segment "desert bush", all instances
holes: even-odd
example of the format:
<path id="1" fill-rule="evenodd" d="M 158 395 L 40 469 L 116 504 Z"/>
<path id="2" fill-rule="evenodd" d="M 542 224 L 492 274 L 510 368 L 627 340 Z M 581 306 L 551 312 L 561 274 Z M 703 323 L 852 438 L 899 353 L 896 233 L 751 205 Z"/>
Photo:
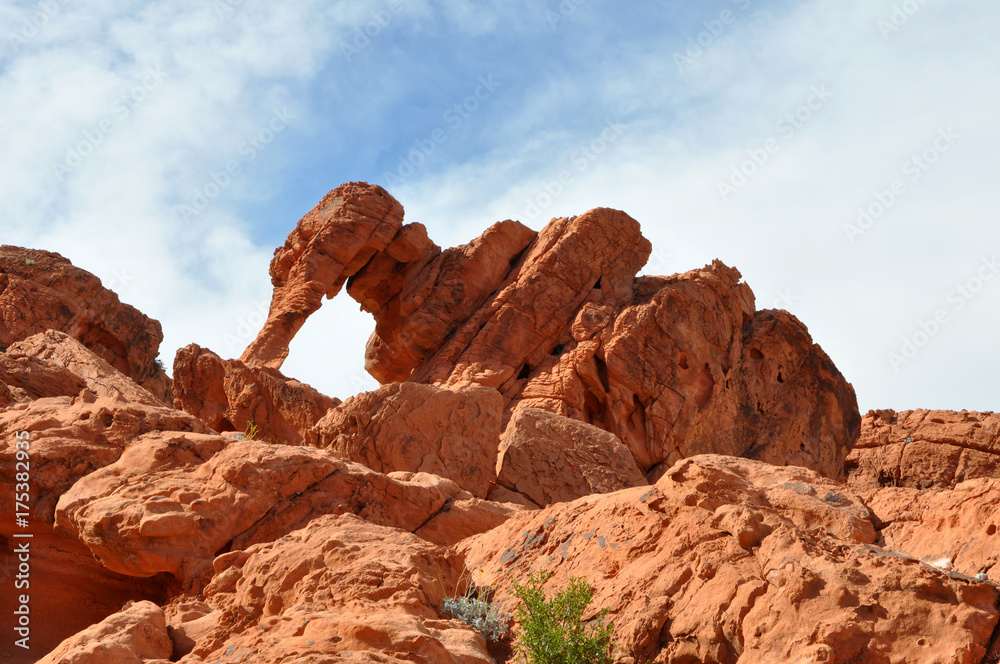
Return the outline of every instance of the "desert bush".
<path id="1" fill-rule="evenodd" d="M 612 623 L 604 624 L 608 609 L 602 609 L 591 621 L 585 622 L 582 616 L 593 598 L 593 589 L 584 578 L 571 577 L 568 585 L 559 591 L 550 599 L 546 597 L 543 585 L 552 574 L 544 572 L 538 575 L 531 574 L 525 586 L 513 581 L 513 593 L 521 602 L 516 611 L 516 616 L 522 630 L 515 650 L 525 664 L 610 664 L 612 660 Z"/>

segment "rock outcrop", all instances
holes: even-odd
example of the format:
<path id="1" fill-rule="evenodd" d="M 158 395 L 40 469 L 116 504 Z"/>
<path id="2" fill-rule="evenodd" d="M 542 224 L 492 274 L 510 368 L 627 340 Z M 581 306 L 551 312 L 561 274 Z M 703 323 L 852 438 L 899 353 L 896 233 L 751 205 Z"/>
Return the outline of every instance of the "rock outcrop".
<path id="1" fill-rule="evenodd" d="M 56 253 L 2 245 L 0 249 L 0 352 L 11 344 L 47 330 L 61 331 L 76 339 L 114 367 L 137 382 L 148 387 L 164 401 L 169 397 L 169 381 L 155 363 L 163 336 L 160 324 L 129 305 L 121 303 L 114 292 L 104 287 L 97 277 L 71 264 L 69 260 Z"/>
<path id="2" fill-rule="evenodd" d="M 277 540 L 324 514 L 354 513 L 372 523 L 396 527 L 411 532 L 427 526 L 461 490 L 454 482 L 424 473 L 390 477 L 345 460 L 331 451 L 198 434 L 150 433 L 135 440 L 117 462 L 90 473 L 62 495 L 56 509 L 56 526 L 85 544 L 109 571 L 143 578 L 166 572 L 191 586 L 218 554 L 247 548 L 253 544 Z M 466 532 L 481 532 L 516 511 L 516 507 L 499 505 L 487 515 L 477 515 L 467 498 L 465 519 L 458 519 Z"/>
<path id="3" fill-rule="evenodd" d="M 315 426 L 309 437 L 309 443 L 363 464 L 379 472 L 423 472 L 436 474 L 453 480 L 464 489 L 481 498 L 489 493 L 496 478 L 495 470 L 501 425 L 502 398 L 495 390 L 483 387 L 453 390 L 412 383 L 395 383 L 351 398 L 327 413 Z"/>
<path id="4" fill-rule="evenodd" d="M 502 437 L 497 465 L 497 482 L 499 486 L 520 494 L 536 506 L 569 501 L 591 494 L 612 492 L 624 488 L 646 485 L 646 480 L 628 450 L 614 434 L 576 420 L 533 408 L 522 408 L 515 413 Z"/>
<path id="5" fill-rule="evenodd" d="M 874 411 L 861 424 L 853 389 L 799 321 L 785 311 L 760 310 L 738 271 L 719 262 L 673 276 L 636 276 L 651 251 L 635 219 L 604 207 L 550 222 L 539 233 L 506 219 L 465 245 L 443 250 L 379 187 L 352 182 L 333 191 L 298 224 L 270 263 L 274 293 L 265 327 L 239 359 L 226 359 L 193 343 L 177 352 L 172 386 L 153 366 L 160 328 L 55 253 L 0 248 L 0 472 L 14 486 L 18 438 L 31 442 L 28 526 L 14 520 L 26 500 L 8 491 L 0 498 L 0 546 L 13 549 L 16 535 L 31 531 L 32 651 L 14 653 L 9 664 L 60 663 L 354 662 L 368 664 L 510 662 L 507 644 L 488 646 L 475 628 L 445 613 L 443 600 L 471 589 L 512 611 L 512 583 L 546 570 L 550 592 L 581 576 L 596 588 L 590 616 L 605 608 L 614 625 L 617 664 L 848 662 L 975 664 L 1000 661 L 1000 561 L 994 544 L 1000 524 L 999 417 L 989 413 Z M 341 402 L 279 372 L 292 338 L 323 300 L 345 288 L 375 320 L 365 364 L 383 386 Z M 13 615 L 15 599 L 0 592 L 0 614 Z M 0 583 L 9 588 L 12 565 L 0 565 Z"/>
<path id="6" fill-rule="evenodd" d="M 890 487 L 862 493 L 877 519 L 881 538 L 885 546 L 907 553 L 928 563 L 969 576 L 980 576 L 1000 584 L 1000 550 L 997 546 L 997 532 L 1000 527 L 1000 477 L 992 479 L 980 478 L 963 482 L 950 489 L 935 488 L 924 490 L 900 487 Z"/>
<path id="7" fill-rule="evenodd" d="M 960 412 L 937 410 L 916 410 L 897 413 L 892 410 L 873 410 L 864 416 L 859 440 L 846 462 L 847 482 L 857 490 L 891 486 L 922 488 L 937 487 L 952 487 L 964 481 L 982 477 L 1000 477 L 1000 414 L 989 412 Z"/>
<path id="8" fill-rule="evenodd" d="M 572 576 L 585 577 L 595 588 L 593 609 L 608 608 L 621 661 L 736 663 L 878 661 L 954 663 L 983 661 L 998 621 L 998 590 L 994 585 L 936 569 L 900 552 L 875 545 L 877 535 L 868 509 L 856 493 L 809 470 L 706 454 L 679 461 L 653 485 L 588 497 L 517 515 L 495 530 L 468 538 L 459 545 L 470 569 L 483 570 L 482 584 L 497 587 L 495 602 L 512 609 L 510 579 L 551 570 L 550 589 L 564 586 Z"/>
<path id="9" fill-rule="evenodd" d="M 249 426 L 255 427 L 258 439 L 285 444 L 301 444 L 312 427 L 332 408 L 341 401 L 322 394 L 310 386 L 285 376 L 276 369 L 264 366 L 249 366 L 240 360 L 224 360 L 210 350 L 192 344 L 177 351 L 173 367 L 173 385 L 174 405 L 201 419 L 217 432 L 247 431 Z"/>
<path id="10" fill-rule="evenodd" d="M 256 662 L 299 661 L 326 661 L 443 664 L 490 664 L 483 637 L 465 623 L 440 617 L 441 600 L 456 592 L 464 570 L 461 557 L 448 549 L 439 547 L 400 530 L 370 524 L 353 515 L 323 516 L 279 540 L 221 556 L 215 560 L 215 577 L 205 590 L 206 601 L 217 613 L 214 629 L 200 639 L 184 663 L 229 657 Z"/>
<path id="11" fill-rule="evenodd" d="M 400 230 L 403 214 L 402 206 L 380 187 L 351 182 L 333 190 L 300 221 L 283 246 L 276 250 L 270 266 L 270 272 L 274 291 L 268 317 L 261 332 L 239 358 L 249 366 L 264 366 L 279 369 L 287 356 L 289 343 L 308 317 L 320 307 L 323 297 L 331 298 L 338 293 L 346 281 L 366 265 L 376 252 L 386 248 Z"/>
<path id="12" fill-rule="evenodd" d="M 308 315 L 347 281 L 347 290 L 377 321 L 366 351 L 366 368 L 381 382 L 427 383 L 451 389 L 476 385 L 497 389 L 504 398 L 504 426 L 520 407 L 533 407 L 576 419 L 614 433 L 629 450 L 641 471 L 657 474 L 681 457 L 710 452 L 747 456 L 772 463 L 807 466 L 833 478 L 842 477 L 844 459 L 858 435 L 860 421 L 854 391 L 799 321 L 783 311 L 755 311 L 753 294 L 736 270 L 717 261 L 705 268 L 670 277 L 635 277 L 652 250 L 637 222 L 621 211 L 599 208 L 576 217 L 555 219 L 538 234 L 514 221 L 499 222 L 469 244 L 441 252 L 419 224 L 402 225 L 402 208 L 380 187 L 352 182 L 333 191 L 299 223 L 275 256 L 271 270 L 275 288 L 268 322 L 241 358 L 249 365 L 279 366 L 291 337 Z"/>
<path id="13" fill-rule="evenodd" d="M 173 644 L 168 635 L 165 616 L 161 608 L 148 600 L 130 604 L 114 615 L 68 639 L 44 658 L 38 664 L 137 664 L 141 662 L 148 664 L 166 664 L 172 660 Z"/>

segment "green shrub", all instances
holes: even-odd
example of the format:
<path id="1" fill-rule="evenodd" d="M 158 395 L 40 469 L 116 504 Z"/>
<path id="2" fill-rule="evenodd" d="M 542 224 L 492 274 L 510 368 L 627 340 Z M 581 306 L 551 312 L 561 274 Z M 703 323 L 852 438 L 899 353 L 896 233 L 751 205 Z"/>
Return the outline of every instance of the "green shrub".
<path id="1" fill-rule="evenodd" d="M 544 572 L 538 575 L 531 574 L 525 586 L 513 581 L 513 593 L 521 602 L 516 611 L 517 619 L 522 629 L 516 651 L 527 664 L 610 664 L 612 660 L 611 636 L 613 624 L 604 624 L 608 609 L 603 609 L 587 624 L 582 619 L 583 613 L 592 600 L 593 589 L 584 578 L 571 577 L 569 584 L 550 599 L 546 598 L 543 585 L 552 574 Z"/>

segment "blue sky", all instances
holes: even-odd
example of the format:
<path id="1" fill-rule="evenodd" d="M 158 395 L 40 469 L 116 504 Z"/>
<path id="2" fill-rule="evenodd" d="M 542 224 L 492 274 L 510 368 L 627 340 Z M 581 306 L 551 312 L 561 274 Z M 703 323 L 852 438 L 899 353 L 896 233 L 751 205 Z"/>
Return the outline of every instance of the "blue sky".
<path id="1" fill-rule="evenodd" d="M 235 357 L 256 331 L 270 295 L 267 262 L 301 215 L 342 181 L 365 180 L 385 185 L 441 247 L 467 242 L 496 220 L 514 218 L 538 230 L 553 216 L 577 214 L 596 206 L 619 207 L 640 221 L 655 250 L 646 273 L 671 274 L 719 259 L 740 269 L 762 308 L 781 307 L 797 315 L 856 388 L 862 410 L 879 407 L 997 410 L 1000 306 L 997 156 L 1000 151 L 1000 7 L 986 0 L 847 0 L 606 3 L 595 0 L 488 2 L 373 1 L 268 3 L 255 0 L 155 3 L 132 1 L 0 2 L 0 241 L 61 252 L 164 325 L 162 356 L 169 365 L 176 349 L 192 341 Z M 363 345 L 374 324 L 346 295 L 326 303 L 296 338 L 283 371 L 341 398 L 376 385 L 363 371 Z"/>

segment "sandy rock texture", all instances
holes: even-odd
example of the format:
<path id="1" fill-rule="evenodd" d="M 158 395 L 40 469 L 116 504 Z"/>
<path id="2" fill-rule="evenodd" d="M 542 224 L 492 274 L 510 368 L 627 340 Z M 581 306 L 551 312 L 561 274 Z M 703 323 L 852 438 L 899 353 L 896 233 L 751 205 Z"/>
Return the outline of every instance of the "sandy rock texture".
<path id="1" fill-rule="evenodd" d="M 545 570 L 554 572 L 548 587 L 559 588 L 572 576 L 583 576 L 596 588 L 594 607 L 609 607 L 621 661 L 749 663 L 782 662 L 981 662 L 986 655 L 998 620 L 998 589 L 993 585 L 940 571 L 907 555 L 875 544 L 878 537 L 868 508 L 856 493 L 807 469 L 772 465 L 731 457 L 704 454 L 677 462 L 655 485 L 588 497 L 517 515 L 495 530 L 466 539 L 459 546 L 470 568 L 485 570 L 484 582 L 498 584 L 498 600 L 510 606 L 509 579 Z"/>
<path id="2" fill-rule="evenodd" d="M 339 404 L 341 400 L 324 395 L 305 383 L 286 377 L 277 370 L 264 366 L 249 366 L 237 359 L 224 360 L 210 350 L 192 344 L 178 350 L 173 365 L 174 406 L 194 415 L 218 432 L 232 431 L 245 432 L 251 424 L 258 429 L 257 437 L 262 440 L 285 444 L 301 444 L 309 430 L 332 408 Z"/>
<path id="3" fill-rule="evenodd" d="M 859 440 L 846 462 L 847 480 L 852 487 L 863 489 L 892 486 L 921 488 L 950 487 L 967 480 L 983 477 L 1000 478 L 1000 414 L 989 412 L 961 412 L 938 410 L 920 410 L 897 412 L 890 410 L 873 410 L 864 416 Z"/>
<path id="4" fill-rule="evenodd" d="M 331 409 L 314 427 L 309 438 L 310 443 L 356 461 L 380 472 L 406 471 L 434 473 L 451 479 L 464 489 L 481 498 L 488 494 L 496 478 L 495 469 L 501 424 L 502 398 L 496 390 L 475 386 L 465 389 L 449 389 L 413 383 L 392 383 L 375 391 L 360 394 Z"/>

